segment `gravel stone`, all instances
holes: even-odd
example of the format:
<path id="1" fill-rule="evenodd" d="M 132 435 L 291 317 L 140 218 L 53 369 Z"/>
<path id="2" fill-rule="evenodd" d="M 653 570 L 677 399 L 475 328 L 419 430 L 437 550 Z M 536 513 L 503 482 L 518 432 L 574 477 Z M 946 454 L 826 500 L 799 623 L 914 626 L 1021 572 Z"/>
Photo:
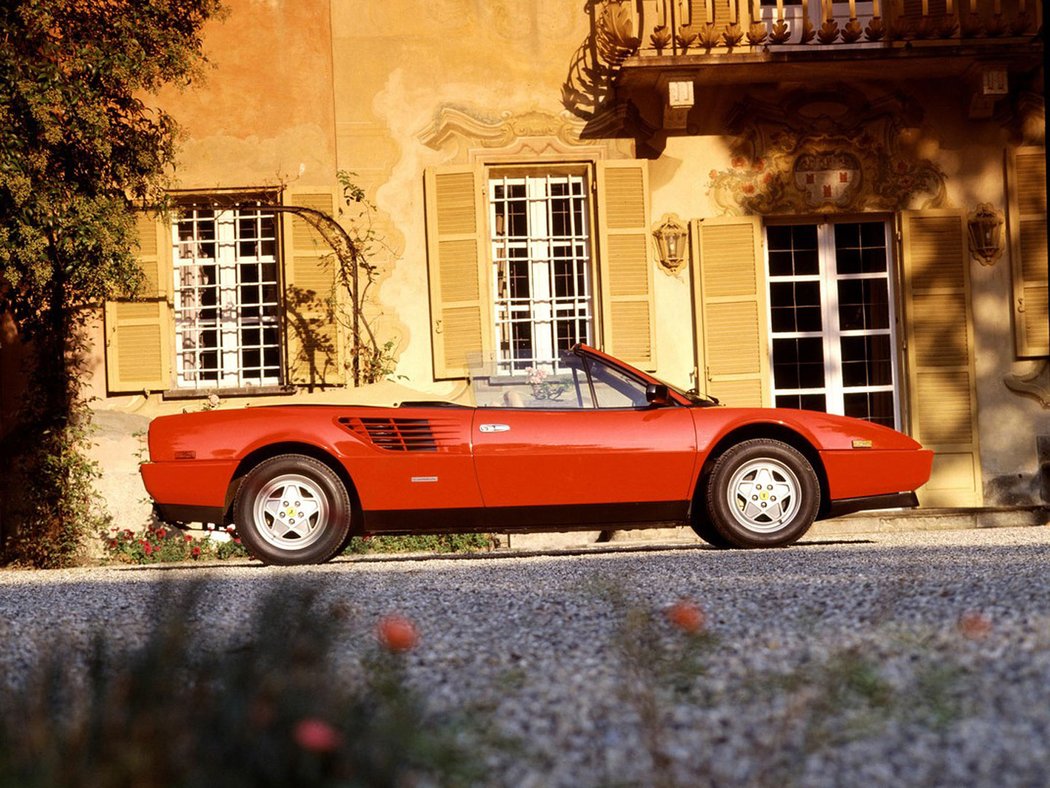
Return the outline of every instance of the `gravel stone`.
<path id="1" fill-rule="evenodd" d="M 0 572 L 0 680 L 18 683 L 51 642 L 85 652 L 95 631 L 131 646 L 148 635 L 153 611 L 179 587 L 195 594 L 192 627 L 234 650 L 245 635 L 255 604 L 283 582 L 318 589 L 324 599 L 342 602 L 367 632 L 381 616 L 395 612 L 413 619 L 421 642 L 406 658 L 409 679 L 435 713 L 466 713 L 482 723 L 490 739 L 479 747 L 492 786 L 714 785 L 1041 786 L 1050 782 L 1050 527 L 904 532 L 807 540 L 787 550 L 720 551 L 694 544 L 674 549 L 595 548 L 582 554 L 517 555 L 504 552 L 471 557 L 356 557 L 318 567 L 272 568 L 250 564 Z M 664 620 L 665 609 L 684 597 L 698 603 L 707 614 L 707 632 L 691 639 Z M 358 661 L 362 643 L 340 643 L 348 668 Z"/>

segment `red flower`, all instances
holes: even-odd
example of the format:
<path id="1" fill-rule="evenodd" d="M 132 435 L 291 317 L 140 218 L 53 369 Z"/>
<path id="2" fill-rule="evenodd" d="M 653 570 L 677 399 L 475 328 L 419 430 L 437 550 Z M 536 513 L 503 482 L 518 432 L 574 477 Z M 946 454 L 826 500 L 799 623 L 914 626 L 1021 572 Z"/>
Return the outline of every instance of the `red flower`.
<path id="1" fill-rule="evenodd" d="M 166 537 L 167 533 L 166 529 L 162 528 L 158 528 L 156 532 L 157 539 L 163 539 Z"/>
<path id="2" fill-rule="evenodd" d="M 184 535 L 184 540 L 187 544 L 188 543 L 193 541 L 193 537 L 187 534 L 188 535 Z"/>
<path id="3" fill-rule="evenodd" d="M 198 546 L 194 546 L 191 551 L 191 557 L 195 559 L 200 557 L 201 553 L 201 548 Z"/>
<path id="4" fill-rule="evenodd" d="M 968 612 L 959 617 L 957 626 L 961 634 L 968 639 L 973 640 L 982 640 L 990 634 L 992 629 L 992 622 L 985 616 L 978 612 Z"/>
<path id="5" fill-rule="evenodd" d="M 677 602 L 666 611 L 667 617 L 671 624 L 689 634 L 696 634 L 702 632 L 706 626 L 706 615 L 700 606 L 688 599 L 682 599 Z"/>
<path id="6" fill-rule="evenodd" d="M 299 721 L 293 731 L 293 738 L 298 745 L 304 749 L 315 753 L 327 753 L 335 751 L 341 744 L 342 738 L 337 730 L 323 720 L 315 718 L 308 718 Z"/>
<path id="7" fill-rule="evenodd" d="M 418 642 L 418 633 L 413 623 L 406 618 L 396 615 L 388 615 L 379 621 L 377 628 L 377 635 L 381 644 L 390 651 L 399 653 L 411 650 Z"/>
<path id="8" fill-rule="evenodd" d="M 152 554 L 153 550 L 153 546 L 148 542 L 143 542 L 143 549 L 144 553 L 148 556 Z"/>
<path id="9" fill-rule="evenodd" d="M 754 184 L 746 183 L 741 187 L 744 194 L 752 194 L 755 192 L 755 188 Z"/>

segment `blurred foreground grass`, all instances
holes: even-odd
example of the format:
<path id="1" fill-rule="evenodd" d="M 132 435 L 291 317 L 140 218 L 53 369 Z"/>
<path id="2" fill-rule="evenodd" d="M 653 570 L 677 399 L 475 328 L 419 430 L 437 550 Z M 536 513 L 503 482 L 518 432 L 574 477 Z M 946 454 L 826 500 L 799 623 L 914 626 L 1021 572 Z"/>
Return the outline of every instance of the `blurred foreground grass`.
<path id="1" fill-rule="evenodd" d="M 415 641 L 391 640 L 384 629 L 369 628 L 344 604 L 323 601 L 312 591 L 284 586 L 269 593 L 242 626 L 220 636 L 197 624 L 194 611 L 206 588 L 166 588 L 157 593 L 156 610 L 142 612 L 156 621 L 139 643 L 123 645 L 121 637 L 95 632 L 86 649 L 71 648 L 66 637 L 35 645 L 42 656 L 20 681 L 8 676 L 0 689 L 0 785 L 22 788 L 195 786 L 446 785 L 469 784 L 477 778 L 477 763 L 463 742 L 465 721 L 433 717 L 405 682 L 403 659 Z"/>

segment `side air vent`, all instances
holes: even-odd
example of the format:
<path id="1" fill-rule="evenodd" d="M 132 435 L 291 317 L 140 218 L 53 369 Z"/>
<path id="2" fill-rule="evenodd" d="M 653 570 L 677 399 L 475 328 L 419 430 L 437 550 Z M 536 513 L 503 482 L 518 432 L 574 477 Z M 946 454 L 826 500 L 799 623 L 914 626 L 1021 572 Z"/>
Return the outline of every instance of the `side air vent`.
<path id="1" fill-rule="evenodd" d="M 338 419 L 339 423 L 362 440 L 371 443 L 378 448 L 390 451 L 417 452 L 433 452 L 437 451 L 442 438 L 451 438 L 453 431 L 444 425 L 433 425 L 430 419 L 408 418 L 367 418 L 343 417 Z"/>

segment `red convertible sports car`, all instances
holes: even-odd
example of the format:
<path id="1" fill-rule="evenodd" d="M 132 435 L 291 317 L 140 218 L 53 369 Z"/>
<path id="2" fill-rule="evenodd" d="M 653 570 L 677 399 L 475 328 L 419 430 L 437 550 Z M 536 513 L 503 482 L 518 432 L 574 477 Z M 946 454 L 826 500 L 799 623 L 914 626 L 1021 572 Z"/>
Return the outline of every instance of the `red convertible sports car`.
<path id="1" fill-rule="evenodd" d="M 596 529 L 689 523 L 707 542 L 720 547 L 777 547 L 794 542 L 818 519 L 864 509 L 916 506 L 915 490 L 928 480 L 933 454 L 899 432 L 859 420 L 810 411 L 730 408 L 666 384 L 593 348 L 578 345 L 548 369 L 531 368 L 518 375 L 474 378 L 474 405 L 439 402 L 402 402 L 399 407 L 285 405 L 199 412 L 156 418 L 149 427 L 149 460 L 140 469 L 160 519 L 169 522 L 235 523 L 243 543 L 258 560 L 274 564 L 318 563 L 334 557 L 355 534 Z"/>

